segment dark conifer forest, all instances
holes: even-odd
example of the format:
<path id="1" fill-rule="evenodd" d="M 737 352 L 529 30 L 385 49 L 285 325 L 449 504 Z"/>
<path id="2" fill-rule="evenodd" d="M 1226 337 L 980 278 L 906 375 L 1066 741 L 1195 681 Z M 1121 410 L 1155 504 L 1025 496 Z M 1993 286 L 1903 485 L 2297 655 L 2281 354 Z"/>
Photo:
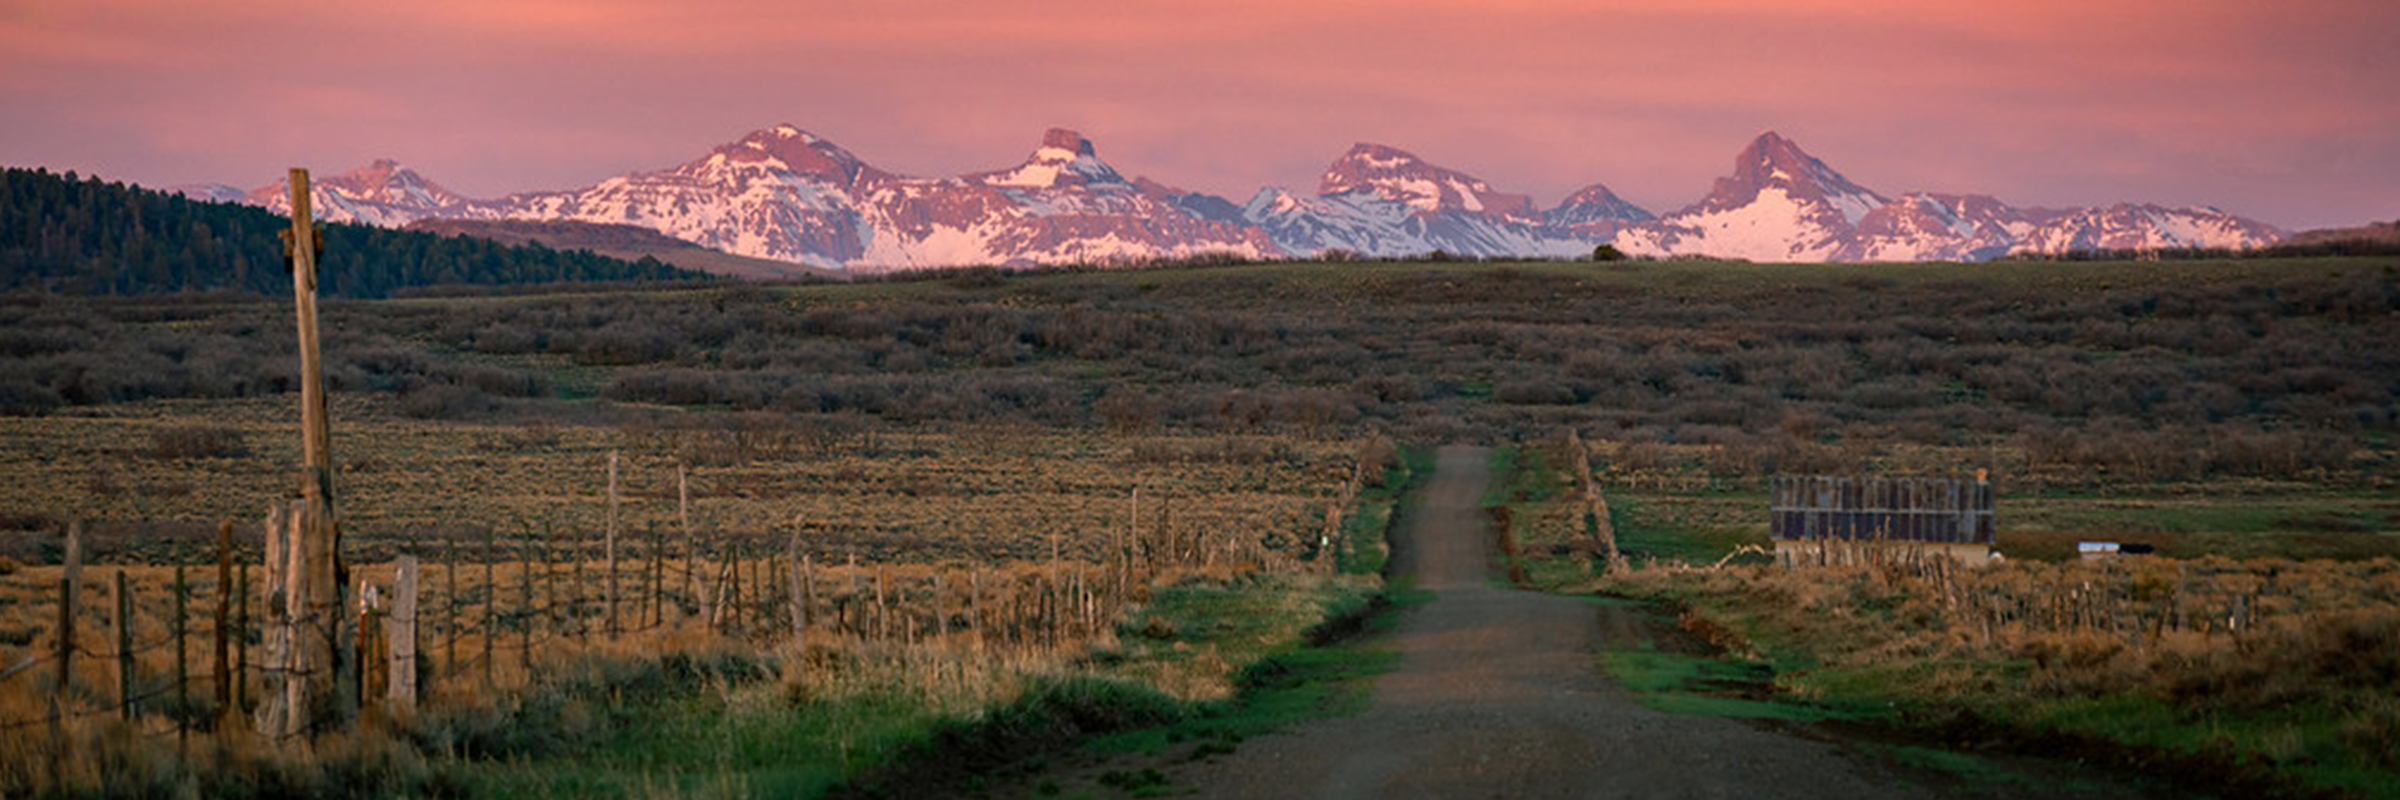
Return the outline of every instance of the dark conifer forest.
<path id="1" fill-rule="evenodd" d="M 0 291 L 33 290 L 62 294 L 135 296 L 204 291 L 280 294 L 291 291 L 279 233 L 289 227 L 288 218 L 256 207 L 199 201 L 120 183 L 36 169 L 0 169 Z M 486 240 L 336 223 L 324 225 L 326 249 L 319 266 L 320 292 L 336 297 L 381 298 L 408 288 L 447 285 L 515 285 L 566 282 L 658 282 L 705 278 L 651 259 L 629 262 L 580 251 L 556 251 L 536 245 L 508 246 Z"/>

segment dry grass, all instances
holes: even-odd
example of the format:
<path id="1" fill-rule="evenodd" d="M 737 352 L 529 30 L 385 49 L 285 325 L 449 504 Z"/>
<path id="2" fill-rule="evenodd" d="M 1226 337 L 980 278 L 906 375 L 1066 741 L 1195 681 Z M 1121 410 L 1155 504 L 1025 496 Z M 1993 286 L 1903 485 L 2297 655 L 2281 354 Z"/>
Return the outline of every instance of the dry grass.
<path id="1" fill-rule="evenodd" d="M 1656 599 L 1686 608 L 1685 626 L 1739 658 L 1772 664 L 1784 698 L 1879 717 L 1898 707 L 1938 724 L 1973 718 L 1971 729 L 2014 731 L 2013 736 L 2108 742 L 2257 791 L 2286 791 L 2294 781 L 2369 796 L 2393 796 L 2400 758 L 2400 580 L 2392 501 L 2372 472 L 2326 476 L 2319 482 L 2232 476 L 2170 483 L 2094 476 L 2031 461 L 2017 448 L 1857 447 L 1845 472 L 1953 475 L 1990 465 L 2002 485 L 2000 547 L 2008 562 L 1977 569 L 1895 548 L 1861 547 L 1862 563 L 1789 569 L 1740 560 L 1725 568 L 1705 567 L 1741 544 L 1766 544 L 1766 503 L 1744 461 L 1718 446 L 1601 442 L 1594 446 L 1624 533 L 1649 568 L 1597 577 L 1563 562 L 1577 529 L 1555 443 L 1515 454 L 1505 503 L 1522 564 L 1543 585 Z M 2159 555 L 2080 563 L 2074 543 L 2094 539 L 2155 545 Z"/>
<path id="2" fill-rule="evenodd" d="M 2015 563 L 1968 570 L 1938 559 L 1833 567 L 1639 570 L 1608 582 L 1609 591 L 1674 600 L 1693 608 L 1692 627 L 1743 655 L 1781 665 L 1778 688 L 1797 700 L 1842 705 L 1897 700 L 1918 709 L 1959 709 L 2028 732 L 2055 731 L 2161 750 L 2282 780 L 2298 779 L 2368 795 L 2388 795 L 2400 760 L 2400 706 L 2390 702 L 2400 670 L 2400 562 L 2124 559 L 2089 563 Z"/>
<path id="3" fill-rule="evenodd" d="M 1130 436 L 983 428 L 897 432 L 862 423 L 803 430 L 779 419 L 615 427 L 473 425 L 405 420 L 383 398 L 335 395 L 337 486 L 352 580 L 388 590 L 395 555 L 414 554 L 424 565 L 418 615 L 425 712 L 368 725 L 320 758 L 217 761 L 262 781 L 345 787 L 322 771 L 424 777 L 426 755 L 392 736 L 424 738 L 426 730 L 478 730 L 529 690 L 678 653 L 745 652 L 781 678 L 727 694 L 789 704 L 869 695 L 906 697 L 929 713 L 967 713 L 1019 693 L 1031 677 L 1069 671 L 1090 653 L 1115 647 L 1117 624 L 1157 583 L 1289 572 L 1351 471 L 1352 443 L 1273 437 Z M 0 466 L 24 477 L 0 495 L 0 521 L 37 529 L 2 533 L 10 560 L 0 575 L 0 667 L 32 662 L 0 682 L 0 779 L 12 793 L 54 783 L 46 688 L 54 684 L 59 540 L 53 528 L 69 518 L 92 519 L 80 592 L 64 786 L 93 786 L 105 769 L 133 768 L 167 786 L 199 779 L 175 753 L 177 719 L 191 727 L 194 752 L 242 751 L 247 722 L 218 723 L 212 641 L 216 603 L 230 590 L 215 579 L 213 518 L 252 520 L 289 489 L 292 448 L 279 401 L 160 402 L 43 419 L 0 418 Z M 134 585 L 135 717 L 118 722 L 112 584 L 121 573 Z M 169 562 L 189 563 L 185 701 L 174 691 Z M 623 454 L 617 521 L 617 635 L 610 635 L 604 538 L 609 516 L 605 465 L 611 450 Z M 1221 695 L 1230 666 L 1221 659 L 1145 677 L 1188 699 Z M 808 556 L 806 640 L 793 637 L 796 555 Z M 236 525 L 239 561 L 257 561 L 257 523 Z M 263 623 L 264 586 L 252 585 L 250 638 Z M 678 466 L 689 474 L 689 531 L 679 510 Z M 262 690 L 255 650 L 243 693 L 254 702 Z M 369 669 L 369 695 L 380 696 L 383 676 Z"/>
<path id="4" fill-rule="evenodd" d="M 705 536 L 746 538 L 780 549 L 792 534 L 821 554 L 855 554 L 866 561 L 993 561 L 1047 556 L 1050 536 L 1086 558 L 1127 515 L 1131 490 L 1146 486 L 1153 512 L 1198 527 L 1276 529 L 1311 512 L 1347 475 L 1346 443 L 1270 437 L 1123 437 L 1000 428 L 890 432 L 867 426 L 806 443 L 768 458 L 718 465 L 688 465 L 686 447 L 719 435 L 711 430 L 668 427 L 540 427 L 421 422 L 401 418 L 372 396 L 336 395 L 334 442 L 339 507 L 351 547 L 397 546 L 438 537 L 443 531 L 491 527 L 512 538 L 545 530 L 596 539 L 607 523 L 606 468 L 609 451 L 623 453 L 620 536 L 679 535 L 677 466 L 688 466 L 691 525 Z M 297 444 L 281 402 L 227 401 L 211 403 L 166 402 L 104 407 L 84 417 L 0 418 L 0 468 L 22 477 L 0 495 L 0 521 L 56 522 L 69 516 L 107 523 L 185 521 L 210 526 L 218 519 L 253 520 L 292 488 Z M 154 434 L 199 419 L 242 433 L 252 452 L 248 457 L 165 460 L 143 457 Z M 39 561 L 47 537 L 10 535 L 9 555 Z M 382 560 L 389 551 L 369 551 L 359 560 Z M 251 524 L 237 529 L 254 542 Z"/>

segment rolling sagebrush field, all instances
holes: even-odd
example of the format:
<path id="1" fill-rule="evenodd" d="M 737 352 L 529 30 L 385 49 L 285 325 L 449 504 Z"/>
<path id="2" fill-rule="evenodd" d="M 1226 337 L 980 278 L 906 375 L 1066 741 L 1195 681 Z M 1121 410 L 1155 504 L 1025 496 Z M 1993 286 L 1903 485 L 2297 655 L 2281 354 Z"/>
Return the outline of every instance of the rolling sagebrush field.
<path id="1" fill-rule="evenodd" d="M 1821 611 L 1840 597 L 1958 593 L 1958 579 L 1861 574 L 1847 596 L 1793 587 L 1746 566 L 1687 580 L 1661 565 L 1706 564 L 1765 539 L 1764 479 L 1779 472 L 1955 475 L 1988 468 L 2001 488 L 2001 551 L 2018 563 L 2069 560 L 2080 538 L 2156 544 L 2161 556 L 2325 559 L 2339 614 L 2389 612 L 2389 559 L 2400 554 L 2391 433 L 2400 425 L 2400 267 L 2386 257 L 2155 262 L 1804 266 L 1696 262 L 1291 264 L 1112 273 L 962 274 L 900 282 L 326 302 L 323 308 L 345 558 L 365 566 L 492 542 L 581 593 L 506 606 L 522 574 L 496 568 L 497 600 L 468 566 L 455 608 L 489 600 L 502 629 L 541 616 L 559 637 L 587 633 L 609 512 L 607 458 L 621 456 L 617 525 L 629 553 L 670 575 L 692 540 L 705 564 L 745 558 L 753 591 L 791 585 L 788 554 L 863 566 L 830 581 L 824 630 L 853 638 L 840 659 L 774 644 L 776 596 L 756 595 L 755 637 L 714 633 L 688 581 L 619 576 L 667 595 L 653 639 L 560 650 L 552 679 L 502 676 L 511 692 L 457 690 L 452 707 L 305 769 L 252 753 L 224 787 L 282 780 L 309 786 L 633 794 L 679 769 L 671 759 L 584 780 L 539 764 L 630 741 L 686 712 L 768 736 L 793 719 L 835 720 L 900 694 L 967 719 L 1033 691 L 1042 675 L 1105 673 L 1193 697 L 1223 696 L 1245 661 L 1368 591 L 1313 566 L 1328 507 L 1359 541 L 1376 536 L 1397 488 L 1381 436 L 1412 444 L 1473 441 L 1510 445 L 1512 483 L 1496 492 L 1535 583 L 1585 587 L 1593 565 L 1569 556 L 1583 521 L 1558 501 L 1557 438 L 1578 430 L 1640 579 L 1615 586 L 1708 609 L 1771 648 L 1800 637 L 1828 664 L 1869 664 L 1901 647 L 1946 654 L 1935 670 L 1956 686 L 2023 675 L 2010 659 L 2051 659 L 2077 669 L 2026 691 L 2118 696 L 2170 658 L 2204 676 L 2244 673 L 2206 653 L 2224 637 L 2132 639 L 2119 627 L 1868 640 L 1851 627 L 1795 628 L 1735 600 L 1762 597 Z M 0 561 L 8 570 L 0 669 L 45 651 L 63 528 L 82 520 L 93 570 L 127 567 L 152 599 L 181 562 L 212 592 L 216 525 L 229 518 L 252 561 L 264 508 L 292 492 L 296 456 L 289 300 L 213 295 L 137 300 L 10 295 L 0 308 Z M 1004 677 L 948 650 L 997 612 L 968 610 L 958 582 L 978 567 L 1021 578 L 1017 620 L 1050 625 L 1072 604 L 1084 625 Z M 900 731 L 840 735 L 837 758 L 802 774 L 776 771 L 789 753 L 746 754 L 724 794 L 813 790 L 889 766 L 933 717 L 903 715 Z M 130 733 L 89 720 L 77 740 L 176 784 L 171 712 L 155 707 Z M 2290 733 L 2246 751 L 2275 759 L 2335 740 L 2373 775 L 2389 714 Z M 908 635 L 878 641 L 857 628 L 871 575 L 923 577 Z M 1100 596 L 1138 528 L 1149 552 L 1188 557 L 1140 574 L 1154 589 Z M 6 751 L 8 786 L 49 786 L 40 727 Z M 828 695 L 824 681 L 869 662 L 934 676 Z M 2166 580 L 2196 599 L 2237 569 L 2207 565 Z M 2037 574 L 1975 592 L 2032 599 L 2067 584 Z M 79 666 L 82 698 L 105 701 L 111 674 L 96 660 Z M 1237 597 L 1278 609 L 1264 630 L 1235 625 Z M 2319 629 L 2298 617 L 2268 632 L 2315 648 Z M 160 606 L 143 606 L 139 642 L 166 636 Z M 659 653 L 724 667 L 687 681 Z M 1918 601 L 1886 600 L 1876 614 L 1923 622 Z M 105 652 L 106 611 L 93 608 L 84 647 Z M 2183 613 L 2130 600 L 2111 619 Z M 526 727 L 538 741 L 487 742 L 495 727 Z M 151 687 L 172 667 L 154 652 L 139 667 Z M 2358 686 L 2335 681 L 2310 702 L 2339 703 Z M 1352 571 L 1373 572 L 1376 557 L 1344 550 Z M 0 679 L 13 693 L 47 667 Z M 607 685 L 649 680 L 630 700 Z"/>

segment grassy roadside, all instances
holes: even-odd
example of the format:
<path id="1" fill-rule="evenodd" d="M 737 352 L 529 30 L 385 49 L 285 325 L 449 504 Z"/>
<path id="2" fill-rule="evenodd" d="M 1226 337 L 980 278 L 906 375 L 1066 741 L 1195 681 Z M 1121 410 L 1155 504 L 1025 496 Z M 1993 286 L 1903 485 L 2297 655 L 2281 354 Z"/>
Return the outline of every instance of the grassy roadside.
<path id="1" fill-rule="evenodd" d="M 1157 765 L 1204 759 L 1231 751 L 1246 739 L 1311 719 L 1355 713 L 1368 705 L 1367 679 L 1394 666 L 1395 654 L 1346 642 L 1355 635 L 1387 628 L 1398 608 L 1426 600 L 1427 595 L 1383 579 L 1390 557 L 1388 534 L 1414 504 L 1413 487 L 1432 470 L 1435 452 L 1431 449 L 1397 444 L 1383 475 L 1367 477 L 1344 520 L 1331 574 L 1241 582 L 1190 580 L 1161 589 L 1120 626 L 1117 647 L 1093 653 L 1083 664 L 1092 672 L 1076 692 L 1040 691 L 982 718 L 956 720 L 883 769 L 870 772 L 843 793 L 868 797 L 931 795 L 1079 797 L 1126 794 L 1153 796 L 1171 791 Z"/>
<path id="2" fill-rule="evenodd" d="M 2184 543 L 2230 538 L 2249 559 L 2163 559 L 2107 565 L 2049 564 L 2035 559 L 1948 575 L 1866 567 L 1795 572 L 1761 566 L 1705 567 L 1731 548 L 1723 511 L 1745 500 L 1713 489 L 1631 492 L 1612 499 L 1618 534 L 1629 550 L 1662 552 L 1665 566 L 1587 580 L 1559 580 L 1576 572 L 1540 563 L 1544 514 L 1544 487 L 1564 484 L 1534 451 L 1503 456 L 1507 488 L 1486 499 L 1513 524 L 1520 569 L 1535 587 L 1598 596 L 1646 623 L 1614 636 L 1601 664 L 1648 705 L 1665 710 L 1864 732 L 1876 757 L 1998 791 L 2034 780 L 2009 765 L 2021 754 L 2092 764 L 2173 781 L 2184 791 L 2251 796 L 2400 797 L 2400 705 L 2391 678 L 2400 668 L 2400 565 L 2372 555 L 2373 534 L 2341 548 L 2349 561 L 2292 561 L 2315 552 L 2313 540 L 2276 527 L 2302 510 L 2329 519 L 2376 515 L 2381 501 L 2288 487 L 2265 499 L 2286 498 L 2267 511 L 2245 511 L 2222 499 L 2185 506 L 2080 493 L 2022 498 L 2016 513 L 2039 520 L 2127 508 L 2166 509 L 2154 524 L 2189 530 Z M 2151 487 L 2151 494 L 2225 495 L 2198 488 Z"/>
<path id="3" fill-rule="evenodd" d="M 1014 701 L 979 714 L 952 717 L 889 762 L 867 771 L 834 795 L 860 797 L 1049 794 L 1042 786 L 1139 783 L 1140 775 L 1076 774 L 1070 767 L 1114 756 L 1142 758 L 1205 757 L 1253 736 L 1306 718 L 1354 711 L 1364 700 L 1358 677 L 1388 668 L 1388 658 L 1356 648 L 1319 648 L 1316 641 L 1359 626 L 1384 605 L 1378 584 L 1363 579 L 1302 577 L 1236 582 L 1190 581 L 1162 589 L 1120 629 L 1120 645 L 1087 656 L 1077 677 L 1038 684 Z"/>
<path id="4" fill-rule="evenodd" d="M 1302 719 L 1363 708 L 1362 677 L 1389 667 L 1389 655 L 1358 648 L 1312 648 L 1311 640 L 1359 627 L 1383 604 L 1380 582 L 1360 577 L 1260 576 L 1230 579 L 1195 577 L 1159 589 L 1119 627 L 1116 645 L 1094 650 L 1062 669 L 1012 675 L 974 662 L 903 654 L 829 665 L 830 652 L 782 652 L 764 660 L 691 665 L 675 658 L 596 661 L 587 679 L 544 686 L 488 718 L 452 720 L 417 727 L 449 738 L 430 747 L 461 758 L 422 761 L 402 755 L 383 775 L 403 792 L 516 797 L 869 797 L 982 792 L 988 783 L 1047 770 L 1051 754 L 1080 748 L 1100 753 L 1165 754 L 1179 745 L 1219 748 Z M 829 680 L 794 678 L 800 661 Z"/>
<path id="5" fill-rule="evenodd" d="M 2190 790 L 2253 796 L 2400 797 L 2400 706 L 2389 683 L 2400 647 L 2400 624 L 2385 593 L 2397 577 L 2390 562 L 2358 568 L 2363 580 L 2346 582 L 2338 568 L 2277 562 L 2283 580 L 2356 596 L 2352 606 L 2267 620 L 2244 632 L 2157 631 L 2131 645 L 2099 630 L 2050 632 L 2003 628 L 1995 644 L 1939 619 L 1920 592 L 1860 569 L 1795 576 L 1767 568 L 1685 573 L 1641 572 L 1613 584 L 1611 590 L 1677 611 L 1683 629 L 1704 635 L 1720 652 L 1703 658 L 1753 669 L 1772 702 L 1893 729 L 1959 750 L 2026 753 L 2071 758 L 2173 781 Z M 2039 596 L 2067 596 L 2108 576 L 2067 566 Z M 2246 569 L 2218 561 L 2236 581 L 2256 577 Z M 1978 576 L 1985 588 L 2023 576 Z M 1862 597 L 1887 608 L 1856 610 Z"/>

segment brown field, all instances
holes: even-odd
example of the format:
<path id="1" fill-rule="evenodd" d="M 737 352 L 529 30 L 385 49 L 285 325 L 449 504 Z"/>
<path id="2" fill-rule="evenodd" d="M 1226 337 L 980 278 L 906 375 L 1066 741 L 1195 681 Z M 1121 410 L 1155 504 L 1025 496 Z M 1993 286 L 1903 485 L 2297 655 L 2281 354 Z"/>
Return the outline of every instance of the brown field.
<path id="1" fill-rule="evenodd" d="M 585 660 L 726 649 L 780 654 L 782 682 L 814 697 L 913 689 L 929 711 L 966 714 L 1013 696 L 1031 676 L 1071 671 L 1090 652 L 1116 647 L 1117 627 L 1161 585 L 1309 574 L 1328 505 L 1343 501 L 1361 452 L 1357 442 L 1278 436 L 1123 434 L 981 427 L 893 432 L 871 423 L 804 427 L 785 421 L 718 417 L 697 428 L 669 422 L 616 428 L 482 425 L 402 419 L 379 396 L 336 395 L 337 498 L 351 580 L 389 598 L 394 558 L 409 554 L 423 563 L 418 619 L 422 692 L 433 707 L 487 708 Z M 63 698 L 67 738 L 78 752 L 141 752 L 139 742 L 176 743 L 180 730 L 225 745 L 219 674 L 245 675 L 226 689 L 245 708 L 267 688 L 252 653 L 265 612 L 258 550 L 263 509 L 289 493 L 295 450 L 278 401 L 149 401 L 42 419 L 0 418 L 0 462 L 17 477 L 5 510 L 18 527 L 0 553 L 0 682 L 0 783 L 21 788 L 51 784 L 50 698 Z M 64 521 L 85 524 L 71 687 L 54 694 Z M 1145 682 L 1194 701 L 1226 697 L 1236 664 L 1213 655 L 1176 666 L 1131 664 Z M 249 585 L 248 605 L 217 577 L 216 521 L 233 521 L 237 586 Z M 609 570 L 609 453 L 619 453 L 614 581 Z M 233 625 L 225 674 L 214 661 L 220 601 Z M 119 642 L 115 581 L 131 583 L 129 639 Z M 66 785 L 91 784 L 102 761 L 70 761 Z M 363 676 L 368 697 L 381 697 L 391 670 L 378 662 Z M 185 565 L 180 666 L 174 564 Z M 119 684 L 122 653 L 131 653 L 132 684 Z M 125 697 L 134 698 L 125 727 L 113 722 Z"/>
<path id="2" fill-rule="evenodd" d="M 1314 545 L 1324 528 L 1379 530 L 1391 497 L 1348 504 L 1361 441 L 1516 443 L 1493 505 L 1527 584 L 1591 588 L 1590 534 L 1549 440 L 1578 430 L 1632 571 L 1603 584 L 1685 607 L 1737 652 L 1773 662 L 1780 690 L 1806 703 L 1919 704 L 2120 743 L 2165 730 L 2156 746 L 2304 773 L 2319 752 L 2342 759 L 2311 785 L 2351 788 L 2390 774 L 2389 698 L 2362 688 L 2382 665 L 2337 654 L 2385 646 L 2400 519 L 2394 484 L 2400 282 L 2388 257 L 2047 264 L 1794 266 L 1709 263 L 1273 265 L 1095 274 L 973 274 L 908 282 L 331 302 L 324 308 L 344 555 L 371 581 L 402 553 L 425 559 L 431 713 L 291 772 L 195 772 L 160 748 L 193 704 L 167 706 L 171 564 L 214 565 L 216 525 L 233 519 L 240 559 L 259 560 L 259 517 L 295 486 L 288 300 L 220 295 L 119 300 L 12 294 L 0 307 L 0 671 L 0 723 L 39 717 L 63 528 L 84 521 L 87 560 L 74 691 L 81 785 L 103 770 L 233 796 L 305 777 L 295 795 L 391 785 L 421 794 L 810 796 L 938 736 L 912 709 L 990 709 L 1055 671 L 1130 676 L 1183 697 L 1223 697 L 1260 642 L 1295 640 L 1332 598 L 1361 598 L 1357 585 L 1323 580 Z M 1763 482 L 1781 473 L 1949 475 L 1992 470 L 2007 569 L 1958 575 L 1889 571 L 1772 574 L 1736 550 L 1766 544 Z M 136 582 L 137 721 L 119 726 L 109 588 L 120 569 Z M 1 730 L 9 790 L 35 785 L 52 745 L 41 722 Z M 719 741 L 675 725 L 742 728 L 737 786 L 705 746 L 653 764 L 654 740 Z M 2056 566 L 2085 538 L 2155 545 L 2158 559 L 2103 567 Z M 789 646 L 793 554 L 821 579 L 806 649 Z M 618 455 L 619 636 L 608 636 L 609 454 Z M 699 621 L 718 594 L 698 576 L 742 564 L 718 625 Z M 210 566 L 193 573 L 192 619 L 212 621 L 219 585 Z M 800 741 L 839 755 L 818 774 L 780 773 Z M 853 734 L 868 720 L 899 720 L 879 745 Z M 214 676 L 191 649 L 186 674 Z"/>
<path id="3" fill-rule="evenodd" d="M 1821 716 L 1878 720 L 1997 747 L 2085 749 L 2090 757 L 2157 772 L 2205 775 L 2240 793 L 2323 791 L 2374 797 L 2392 796 L 2400 751 L 2400 546 L 2389 532 L 2400 504 L 2371 479 L 2329 477 L 2321 482 L 2227 479 L 2096 492 L 2045 487 L 2074 484 L 2072 470 L 2032 465 L 2013 447 L 1972 452 L 1900 451 L 1894 460 L 1998 464 L 2019 488 L 2000 503 L 2002 563 L 1972 568 L 1895 545 L 1844 548 L 1831 566 L 1784 567 L 1735 549 L 1768 545 L 1763 494 L 1706 467 L 1718 454 L 1703 448 L 1648 448 L 1637 454 L 1605 441 L 1591 446 L 1595 472 L 1612 497 L 1615 533 L 1634 556 L 1630 571 L 1601 573 L 1590 556 L 1591 531 L 1572 492 L 1571 455 L 1553 440 L 1508 454 L 1513 477 L 1487 503 L 1513 552 L 1514 577 L 1549 589 L 1642 598 L 1680 615 L 1683 627 L 1771 680 L 1762 692 Z M 2075 542 L 2094 539 L 2154 544 L 2159 555 L 2078 562 Z"/>

